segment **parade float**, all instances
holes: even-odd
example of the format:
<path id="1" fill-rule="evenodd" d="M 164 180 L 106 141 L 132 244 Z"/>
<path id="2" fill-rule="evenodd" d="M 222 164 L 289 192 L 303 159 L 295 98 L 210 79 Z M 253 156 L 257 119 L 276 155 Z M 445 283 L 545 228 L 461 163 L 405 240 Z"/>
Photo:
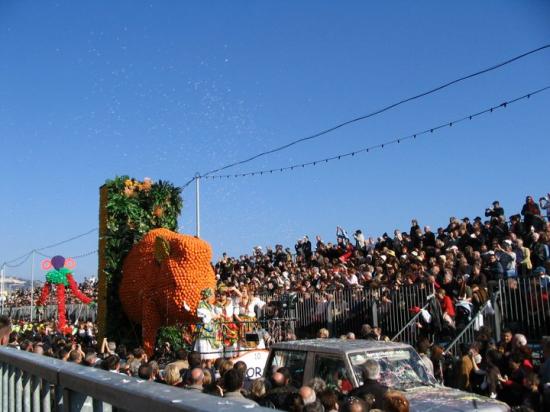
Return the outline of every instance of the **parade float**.
<path id="1" fill-rule="evenodd" d="M 146 178 L 141 181 L 125 176 L 120 176 L 105 183 L 100 189 L 98 267 L 99 290 L 98 303 L 98 324 L 100 335 L 132 346 L 141 344 L 142 332 L 141 325 L 131 320 L 124 310 L 119 294 L 124 260 L 131 250 L 150 230 L 163 228 L 175 232 L 182 206 L 181 189 L 165 181 L 156 181 Z"/>
<path id="2" fill-rule="evenodd" d="M 197 311 L 201 298 L 201 291 L 214 289 L 217 282 L 211 264 L 212 252 L 210 246 L 203 240 L 164 229 L 154 229 L 147 233 L 130 251 L 124 260 L 119 293 L 121 304 L 126 314 L 132 322 L 142 325 L 143 346 L 147 353 L 152 353 L 159 328 L 163 326 L 197 322 Z"/>

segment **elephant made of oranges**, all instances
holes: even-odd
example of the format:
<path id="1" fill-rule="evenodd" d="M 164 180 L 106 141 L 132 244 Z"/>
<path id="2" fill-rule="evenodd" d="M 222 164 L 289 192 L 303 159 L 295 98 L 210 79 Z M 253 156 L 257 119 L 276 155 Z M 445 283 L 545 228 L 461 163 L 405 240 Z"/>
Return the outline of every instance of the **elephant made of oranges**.
<path id="1" fill-rule="evenodd" d="M 149 232 L 137 243 L 132 248 L 123 263 L 123 271 L 119 291 L 120 299 L 124 310 L 131 321 L 142 325 L 142 332 L 144 349 L 150 355 L 153 351 L 158 329 L 162 326 L 175 324 L 179 322 L 197 322 L 196 312 L 201 296 L 201 291 L 206 288 L 216 289 L 216 278 L 211 264 L 212 250 L 208 243 L 195 237 L 179 234 L 166 229 L 154 229 Z"/>

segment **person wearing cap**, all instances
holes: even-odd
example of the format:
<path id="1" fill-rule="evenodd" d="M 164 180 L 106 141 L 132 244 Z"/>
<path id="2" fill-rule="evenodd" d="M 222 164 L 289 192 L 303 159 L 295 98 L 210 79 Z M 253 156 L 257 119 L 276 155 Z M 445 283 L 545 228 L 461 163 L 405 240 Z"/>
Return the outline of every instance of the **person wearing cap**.
<path id="1" fill-rule="evenodd" d="M 496 200 L 492 203 L 492 207 L 486 209 L 485 211 L 485 215 L 486 217 L 497 218 L 500 216 L 504 216 L 504 210 L 500 205 L 498 200 Z"/>

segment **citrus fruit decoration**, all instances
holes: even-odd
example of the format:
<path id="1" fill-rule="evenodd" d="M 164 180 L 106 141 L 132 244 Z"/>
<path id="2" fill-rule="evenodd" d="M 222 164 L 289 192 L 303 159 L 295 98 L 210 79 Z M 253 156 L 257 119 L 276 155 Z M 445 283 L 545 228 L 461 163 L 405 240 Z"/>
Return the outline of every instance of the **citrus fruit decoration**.
<path id="1" fill-rule="evenodd" d="M 119 295 L 120 284 L 122 277 L 122 268 L 124 260 L 134 245 L 142 239 L 150 230 L 161 228 L 177 231 L 178 221 L 183 203 L 181 188 L 164 180 L 155 180 L 148 178 L 138 180 L 125 175 L 109 179 L 100 187 L 99 218 L 98 274 L 98 308 L 97 319 L 99 340 L 106 338 L 131 348 L 141 344 L 141 334 L 139 328 L 129 320 L 122 307 Z"/>
<path id="2" fill-rule="evenodd" d="M 85 304 L 91 303 L 92 299 L 82 293 L 72 275 L 72 271 L 77 263 L 71 258 L 64 258 L 63 256 L 57 255 L 50 259 L 43 260 L 41 265 L 44 270 L 49 270 L 46 274 L 46 282 L 43 287 L 39 298 L 36 303 L 37 306 L 44 306 L 52 289 L 55 285 L 58 310 L 58 315 L 57 328 L 60 333 L 67 333 L 66 307 L 65 290 L 68 286 L 75 297 Z M 73 330 L 69 326 L 68 330 Z"/>
<path id="3" fill-rule="evenodd" d="M 208 243 L 192 236 L 180 234 L 167 229 L 159 228 L 150 231 L 138 242 L 134 245 L 124 260 L 122 271 L 122 277 L 119 288 L 119 296 L 123 309 L 130 320 L 142 325 L 143 347 L 150 355 L 153 351 L 157 332 L 160 327 L 182 322 L 197 322 L 196 311 L 200 298 L 201 289 L 210 288 L 215 289 L 216 279 L 211 265 L 212 251 Z"/>

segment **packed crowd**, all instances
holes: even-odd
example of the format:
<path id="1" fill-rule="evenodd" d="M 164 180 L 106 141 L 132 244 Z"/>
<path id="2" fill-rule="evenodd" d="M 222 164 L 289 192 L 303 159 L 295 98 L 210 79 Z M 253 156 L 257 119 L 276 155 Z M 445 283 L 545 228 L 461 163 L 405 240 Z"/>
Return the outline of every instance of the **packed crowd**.
<path id="1" fill-rule="evenodd" d="M 520 334 L 513 334 L 510 329 L 505 329 L 502 334 L 502 339 L 497 343 L 491 337 L 491 331 L 483 327 L 478 334 L 476 340 L 470 345 L 462 345 L 461 354 L 449 368 L 441 367 L 441 360 L 436 363 L 440 368 L 438 373 L 444 380 L 446 375 L 447 383 L 460 389 L 484 395 L 507 403 L 511 406 L 536 411 L 545 411 L 550 409 L 550 341 L 543 341 L 542 348 L 544 362 L 537 364 L 539 360 L 534 358 L 532 349 L 524 335 Z M 420 346 L 427 344 L 420 342 Z"/>
<path id="2" fill-rule="evenodd" d="M 241 294 L 254 297 L 270 295 L 281 296 L 291 293 L 300 293 L 304 296 L 329 296 L 336 291 L 348 289 L 379 290 L 382 297 L 387 296 L 389 292 L 407 285 L 418 285 L 435 290 L 442 309 L 444 323 L 451 328 L 486 302 L 499 280 L 528 276 L 540 277 L 550 284 L 550 226 L 546 221 L 550 213 L 550 194 L 540 198 L 538 204 L 531 196 L 527 197 L 520 213 L 512 215 L 507 219 L 503 208 L 497 200 L 484 213 L 485 219 L 480 217 L 459 219 L 451 217 L 448 225 L 433 232 L 429 226 L 420 227 L 418 220 L 412 219 L 409 231 L 394 230 L 393 237 L 386 233 L 376 239 L 364 235 L 361 230 L 356 230 L 351 237 L 341 226 L 336 228 L 336 242 L 326 242 L 318 235 L 314 243 L 306 236 L 298 240 L 293 251 L 280 245 L 265 248 L 257 246 L 251 255 L 242 255 L 237 258 L 228 257 L 225 253 L 215 265 L 220 290 L 235 289 L 236 293 L 229 294 L 237 309 Z M 30 304 L 30 290 L 19 290 L 11 293 L 8 299 L 8 307 Z M 80 287 L 86 295 L 97 298 L 97 282 L 87 279 Z M 40 296 L 38 287 L 33 296 Z M 242 311 L 248 311 L 245 304 Z"/>
<path id="3" fill-rule="evenodd" d="M 382 297 L 389 295 L 389 291 L 408 285 L 419 285 L 435 291 L 441 307 L 444 326 L 453 329 L 457 321 L 461 323 L 487 301 L 500 280 L 531 276 L 539 277 L 548 283 L 550 266 L 550 226 L 547 222 L 550 211 L 550 193 L 537 203 L 531 196 L 527 197 L 520 213 L 512 215 L 507 219 L 503 208 L 497 200 L 484 213 L 485 219 L 480 217 L 459 219 L 451 217 L 448 225 L 434 231 L 428 226 L 421 228 L 417 219 L 412 219 L 410 231 L 395 230 L 392 237 L 387 233 L 376 239 L 364 236 L 361 230 L 356 230 L 352 237 L 341 227 L 336 228 L 336 242 L 326 242 L 317 235 L 314 245 L 307 235 L 297 241 L 293 251 L 280 245 L 265 248 L 255 247 L 253 254 L 232 258 L 224 254 L 215 266 L 220 284 L 261 294 L 281 295 L 297 292 L 303 295 L 318 295 L 329 296 L 336 291 L 350 289 L 380 290 Z M 546 220 L 540 210 L 546 211 Z"/>
<path id="4" fill-rule="evenodd" d="M 265 248 L 255 247 L 253 254 L 232 258 L 224 254 L 214 267 L 219 280 L 217 290 L 203 300 L 211 306 L 204 316 L 225 318 L 227 324 L 254 321 L 259 307 L 265 306 L 264 295 L 282 296 L 291 294 L 329 296 L 339 290 L 396 290 L 408 285 L 421 285 L 435 292 L 443 323 L 450 329 L 455 328 L 465 310 L 473 313 L 487 301 L 500 281 L 530 276 L 549 283 L 550 255 L 550 227 L 547 223 L 550 212 L 550 194 L 536 201 L 529 195 L 520 213 L 506 218 L 504 210 L 496 200 L 485 212 L 486 219 L 450 218 L 448 226 L 432 231 L 427 225 L 422 229 L 414 218 L 409 231 L 394 230 L 393 237 L 385 233 L 377 239 L 366 238 L 359 229 L 351 236 L 339 226 L 336 231 L 336 243 L 324 242 L 318 235 L 314 246 L 307 236 L 297 241 L 293 251 L 280 245 Z M 113 342 L 96 342 L 94 324 L 82 322 L 71 336 L 58 336 L 51 324 L 19 326 L 10 336 L 9 344 L 20 349 L 159 382 L 184 388 L 292 411 L 314 410 L 407 410 L 407 401 L 401 394 L 381 388 L 376 383 L 376 367 L 365 367 L 365 381 L 378 391 L 373 398 L 366 389 L 360 394 L 338 392 L 317 381 L 295 389 L 285 368 L 276 372 L 267 380 L 248 381 L 244 373 L 247 367 L 223 358 L 207 359 L 198 352 L 173 351 L 165 342 L 150 360 L 140 347 L 131 351 Z M 514 406 L 545 410 L 550 384 L 550 345 L 544 344 L 544 364 L 537 367 L 521 330 L 504 330 L 502 342 L 494 342 L 488 328 L 481 328 L 474 343 L 461 349 L 461 356 L 452 359 L 423 334 L 416 347 L 436 379 L 445 384 L 503 400 Z M 97 285 L 90 280 L 80 285 L 86 295 L 97 296 Z M 223 346 L 233 347 L 235 330 L 226 327 Z M 383 339 L 380 329 L 371 329 L 365 338 Z M 211 340 L 212 336 L 202 336 L 203 341 Z M 353 333 L 341 338 L 353 339 Z M 541 209 L 547 213 L 544 219 Z"/>
<path id="5" fill-rule="evenodd" d="M 37 286 L 32 289 L 30 288 L 15 288 L 7 294 L 7 296 L 5 304 L 8 308 L 11 307 L 30 306 L 32 299 L 36 300 L 40 295 L 42 290 L 42 286 Z M 97 301 L 98 291 L 96 278 L 86 278 L 83 282 L 79 284 L 79 287 L 82 292 L 93 299 L 93 301 Z M 67 304 L 80 303 L 72 294 L 68 294 L 67 299 Z M 51 299 L 53 299 L 52 295 Z"/>
<path id="6" fill-rule="evenodd" d="M 3 333 L 6 338 L 3 344 L 16 349 L 54 358 L 86 367 L 98 368 L 114 373 L 132 376 L 144 381 L 149 381 L 180 388 L 187 391 L 199 392 L 255 405 L 294 412 L 311 411 L 347 411 L 360 412 L 372 410 L 395 411 L 408 411 L 408 402 L 403 394 L 378 385 L 373 393 L 373 383 L 380 371 L 375 365 L 365 365 L 365 384 L 353 391 L 349 387 L 345 392 L 330 387 L 319 377 L 302 387 L 292 382 L 291 371 L 285 367 L 274 370 L 269 379 L 261 378 L 252 381 L 246 376 L 247 365 L 241 361 L 219 358 L 212 362 L 205 361 L 197 351 L 188 352 L 183 349 L 173 350 L 168 342 L 161 342 L 150 359 L 142 348 L 130 349 L 105 339 L 101 342 L 96 341 L 97 331 L 95 325 L 89 322 L 81 322 L 72 334 L 62 335 L 55 331 L 53 323 L 31 323 L 11 325 L 8 317 L 0 317 L 0 337 Z M 326 338 L 328 331 L 321 330 L 319 336 Z M 376 333 L 369 336 L 375 340 Z"/>
<path id="7" fill-rule="evenodd" d="M 247 366 L 244 362 L 219 357 L 212 361 L 206 360 L 197 351 L 173 350 L 168 342 L 159 342 L 154 355 L 149 358 L 141 347 L 131 349 L 106 339 L 98 343 L 96 326 L 89 322 L 83 322 L 76 326 L 72 334 L 62 335 L 56 332 L 52 323 L 11 325 L 8 318 L 0 317 L 0 336 L 8 328 L 4 344 L 17 349 L 115 373 L 133 376 L 141 380 L 155 382 L 180 388 L 187 391 L 199 392 L 256 405 L 293 412 L 312 411 L 408 411 L 409 403 L 405 394 L 385 386 L 380 379 L 380 365 L 371 359 L 363 365 L 363 384 L 355 390 L 343 380 L 332 386 L 318 377 L 304 385 L 292 381 L 292 371 L 285 367 L 274 369 L 269 377 L 252 380 L 247 377 Z M 545 342 L 543 348 L 543 360 L 537 364 L 524 336 L 504 329 L 500 342 L 492 340 L 490 330 L 482 328 L 473 344 L 463 347 L 461 355 L 454 358 L 447 356 L 443 349 L 422 338 L 417 344 L 417 349 L 426 368 L 440 383 L 507 402 L 511 406 L 524 411 L 546 411 L 550 405 L 550 341 Z M 360 338 L 371 340 L 385 339 L 379 329 L 364 325 Z M 322 339 L 330 337 L 327 329 L 320 329 L 317 336 Z M 355 334 L 349 333 L 339 338 L 355 340 Z"/>

